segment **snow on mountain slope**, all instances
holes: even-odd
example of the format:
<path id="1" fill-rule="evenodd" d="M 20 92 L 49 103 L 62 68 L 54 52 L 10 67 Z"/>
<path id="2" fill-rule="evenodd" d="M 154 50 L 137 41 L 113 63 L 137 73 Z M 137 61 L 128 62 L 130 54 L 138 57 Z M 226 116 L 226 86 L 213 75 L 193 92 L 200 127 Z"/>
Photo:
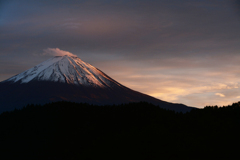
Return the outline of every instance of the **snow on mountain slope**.
<path id="1" fill-rule="evenodd" d="M 105 74 L 93 66 L 87 63 L 82 61 L 80 58 L 72 56 L 64 55 L 66 56 L 58 56 L 51 58 L 36 66 L 30 69 L 10 78 L 5 81 L 6 82 L 11 82 L 15 83 L 18 82 L 23 83 L 27 83 L 34 80 L 41 81 L 46 81 L 59 82 L 71 84 L 88 86 L 101 87 L 101 88 L 106 87 L 111 87 L 112 85 L 116 85 L 121 86 L 120 84 L 113 80 Z"/>

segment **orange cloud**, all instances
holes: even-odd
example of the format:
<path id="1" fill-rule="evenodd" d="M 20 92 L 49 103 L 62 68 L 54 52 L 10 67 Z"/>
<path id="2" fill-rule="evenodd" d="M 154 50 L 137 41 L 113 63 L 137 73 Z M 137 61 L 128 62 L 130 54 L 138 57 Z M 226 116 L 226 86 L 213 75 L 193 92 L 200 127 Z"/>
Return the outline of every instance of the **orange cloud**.
<path id="1" fill-rule="evenodd" d="M 221 97 L 225 97 L 225 95 L 221 93 L 216 93 L 214 94 Z"/>
<path id="2" fill-rule="evenodd" d="M 43 55 L 59 56 L 69 55 L 70 56 L 77 56 L 67 51 L 61 50 L 58 48 L 47 48 L 49 49 L 44 49 L 44 51 Z"/>

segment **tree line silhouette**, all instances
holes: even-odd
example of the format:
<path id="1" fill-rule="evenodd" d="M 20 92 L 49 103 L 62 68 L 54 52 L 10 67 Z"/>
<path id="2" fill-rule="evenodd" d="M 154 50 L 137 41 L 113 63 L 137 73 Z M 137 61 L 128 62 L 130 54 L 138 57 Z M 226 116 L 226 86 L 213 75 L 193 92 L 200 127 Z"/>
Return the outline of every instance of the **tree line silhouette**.
<path id="1" fill-rule="evenodd" d="M 166 110 L 145 102 L 106 106 L 97 106 L 93 105 L 68 102 L 56 102 L 43 105 L 28 105 L 20 110 L 15 110 L 11 112 L 5 112 L 0 115 L 0 159 L 98 159 L 102 158 L 109 159 L 212 159 L 230 159 L 238 155 L 240 140 L 239 136 L 240 130 L 240 102 L 224 107 L 212 106 L 208 106 L 203 109 L 195 109 L 186 113 L 177 113 L 170 110 Z"/>

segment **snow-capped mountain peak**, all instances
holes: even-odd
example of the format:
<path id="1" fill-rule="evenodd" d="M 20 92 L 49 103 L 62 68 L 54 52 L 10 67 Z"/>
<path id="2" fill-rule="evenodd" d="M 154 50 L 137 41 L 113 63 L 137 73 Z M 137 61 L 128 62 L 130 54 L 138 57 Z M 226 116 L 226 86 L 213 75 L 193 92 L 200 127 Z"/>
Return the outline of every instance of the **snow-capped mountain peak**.
<path id="1" fill-rule="evenodd" d="M 34 80 L 41 81 L 48 81 L 66 83 L 70 84 L 79 85 L 99 87 L 111 87 L 112 85 L 116 85 L 120 86 L 120 84 L 113 80 L 101 71 L 93 66 L 83 61 L 79 58 L 75 56 L 70 56 L 66 55 L 64 56 L 57 56 L 49 59 L 32 68 L 21 73 L 6 80 L 5 82 L 11 82 L 15 83 L 18 82 L 23 83 L 27 83 Z"/>
<path id="2" fill-rule="evenodd" d="M 108 76 L 98 69 L 75 56 L 66 55 L 64 56 L 58 56 L 51 58 L 28 70 L 27 70 L 0 83 L 0 114 L 4 111 L 10 111 L 16 108 L 20 108 L 28 104 L 44 104 L 59 101 L 68 101 L 80 103 L 87 103 L 100 105 L 119 104 L 144 101 L 157 105 L 163 108 L 184 112 L 192 110 L 191 108 L 181 104 L 174 104 L 163 101 L 130 89 L 122 85 Z"/>

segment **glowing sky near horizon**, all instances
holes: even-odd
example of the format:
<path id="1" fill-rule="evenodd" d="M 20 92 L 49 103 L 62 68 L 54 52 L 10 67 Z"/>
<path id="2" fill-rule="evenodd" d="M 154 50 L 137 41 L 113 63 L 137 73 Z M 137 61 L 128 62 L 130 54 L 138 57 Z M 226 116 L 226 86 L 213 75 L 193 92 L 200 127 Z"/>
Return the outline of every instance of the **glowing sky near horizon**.
<path id="1" fill-rule="evenodd" d="M 76 55 L 84 61 L 89 63 L 98 68 L 120 83 L 130 88 L 166 101 L 177 103 L 183 103 L 187 105 L 202 108 L 207 105 L 227 105 L 240 100 L 240 1 L 236 0 L 163 0 L 159 1 L 151 0 L 77 0 L 37 0 L 33 1 L 27 0 L 0 0 L 0 82 L 24 71 L 40 63 L 54 55 L 51 48 L 59 48 L 58 52 Z"/>

